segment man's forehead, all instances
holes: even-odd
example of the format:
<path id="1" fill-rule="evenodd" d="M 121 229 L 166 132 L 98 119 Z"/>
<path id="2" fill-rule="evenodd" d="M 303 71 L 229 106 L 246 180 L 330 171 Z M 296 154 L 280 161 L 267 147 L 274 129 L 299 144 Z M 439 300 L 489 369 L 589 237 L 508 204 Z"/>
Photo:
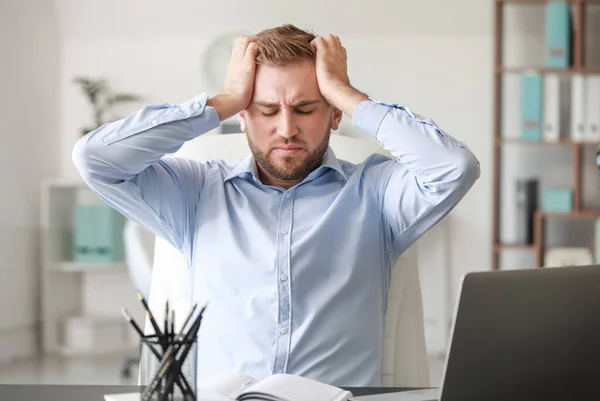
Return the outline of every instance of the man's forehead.
<path id="1" fill-rule="evenodd" d="M 257 102 L 284 105 L 293 105 L 305 101 L 309 101 L 323 99 L 320 92 L 314 69 L 314 63 L 306 62 L 299 62 L 283 66 L 262 65 L 258 67 L 254 90 L 253 102 Z"/>
<path id="2" fill-rule="evenodd" d="M 258 98 L 258 97 L 253 100 L 253 103 L 259 106 L 266 107 L 273 107 L 286 106 L 297 107 L 302 106 L 317 105 L 322 102 L 322 98 L 313 96 L 304 96 L 302 97 L 293 98 L 287 99 L 283 98 L 279 99 L 275 99 L 271 97 Z"/>

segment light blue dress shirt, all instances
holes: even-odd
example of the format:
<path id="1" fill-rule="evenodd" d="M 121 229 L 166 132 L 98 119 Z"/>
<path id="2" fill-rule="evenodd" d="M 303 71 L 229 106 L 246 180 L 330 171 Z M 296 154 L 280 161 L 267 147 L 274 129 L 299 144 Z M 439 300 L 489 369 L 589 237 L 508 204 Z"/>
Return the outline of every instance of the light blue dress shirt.
<path id="1" fill-rule="evenodd" d="M 215 109 L 205 104 L 209 96 L 203 94 L 181 104 L 150 105 L 121 120 L 105 124 L 80 139 L 73 150 L 73 160 L 88 186 L 116 210 L 169 241 L 185 255 L 191 269 L 192 294 L 206 293 L 210 301 L 198 337 L 198 377 L 241 371 L 259 379 L 282 372 L 300 375 L 338 386 L 382 386 L 382 347 L 389 273 L 399 255 L 455 207 L 480 175 L 479 162 L 466 145 L 447 135 L 432 121 L 414 114 L 406 107 L 369 100 L 361 102 L 352 119 L 352 124 L 377 140 L 395 156 L 394 160 L 375 154 L 359 165 L 337 159 L 330 147 L 322 164 L 299 184 L 287 190 L 261 184 L 252 155 L 233 165 L 217 160 L 193 160 L 171 156 L 185 143 L 219 126 L 220 122 Z"/>

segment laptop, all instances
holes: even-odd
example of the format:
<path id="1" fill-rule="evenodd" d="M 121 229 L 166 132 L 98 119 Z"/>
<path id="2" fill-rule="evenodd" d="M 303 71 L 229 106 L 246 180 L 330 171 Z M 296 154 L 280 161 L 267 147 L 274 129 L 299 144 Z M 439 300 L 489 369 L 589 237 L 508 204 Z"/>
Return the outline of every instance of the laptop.
<path id="1" fill-rule="evenodd" d="M 368 401 L 401 401 L 514 400 L 553 400 L 600 399 L 600 265 L 479 272 L 467 273 L 461 280 L 442 381 L 439 388 L 373 396 L 356 397 L 352 399 Z"/>

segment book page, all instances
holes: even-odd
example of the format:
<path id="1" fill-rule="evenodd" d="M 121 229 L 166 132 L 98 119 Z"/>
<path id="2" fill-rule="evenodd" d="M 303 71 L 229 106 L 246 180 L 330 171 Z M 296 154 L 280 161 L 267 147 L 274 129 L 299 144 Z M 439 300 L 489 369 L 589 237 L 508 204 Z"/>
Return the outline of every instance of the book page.
<path id="1" fill-rule="evenodd" d="M 197 381 L 196 388 L 222 395 L 231 399 L 234 400 L 237 395 L 245 389 L 256 383 L 256 380 L 250 376 L 240 373 L 228 373 L 230 374 L 215 375 L 200 379 Z"/>
<path id="2" fill-rule="evenodd" d="M 293 401 L 347 401 L 353 394 L 340 388 L 299 376 L 286 374 L 276 374 L 262 380 L 243 391 L 236 399 L 240 401 L 247 400 L 270 400 Z"/>

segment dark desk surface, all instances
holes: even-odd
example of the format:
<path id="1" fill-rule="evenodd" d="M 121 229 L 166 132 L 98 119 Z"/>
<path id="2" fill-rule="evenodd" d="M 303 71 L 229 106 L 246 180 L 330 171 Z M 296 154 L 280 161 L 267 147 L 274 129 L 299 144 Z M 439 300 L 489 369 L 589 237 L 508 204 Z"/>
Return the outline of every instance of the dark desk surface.
<path id="1" fill-rule="evenodd" d="M 110 385 L 28 385 L 24 384 L 14 385 L 0 385 L 0 400 L 7 401 L 104 401 L 104 395 L 109 394 L 133 392 L 139 391 L 140 388 L 136 386 Z M 352 391 L 354 396 L 391 392 L 397 392 L 402 391 L 413 390 L 408 388 L 395 388 L 391 387 L 379 388 L 371 388 L 349 387 L 345 389 Z"/>

